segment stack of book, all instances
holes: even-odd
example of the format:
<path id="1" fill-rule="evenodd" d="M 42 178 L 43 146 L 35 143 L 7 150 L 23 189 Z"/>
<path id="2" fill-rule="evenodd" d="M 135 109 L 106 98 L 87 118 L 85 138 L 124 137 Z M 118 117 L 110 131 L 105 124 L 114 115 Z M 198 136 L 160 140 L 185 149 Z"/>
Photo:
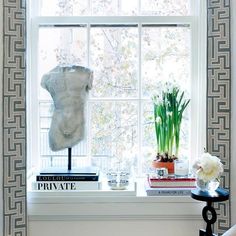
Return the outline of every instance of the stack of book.
<path id="1" fill-rule="evenodd" d="M 44 171 L 42 172 L 38 175 L 36 175 L 36 180 L 32 182 L 32 190 L 49 191 L 60 191 L 87 190 L 99 190 L 100 188 L 99 176 L 99 172 L 96 170 L 92 171 L 69 171 L 65 172 L 57 171 L 51 172 L 53 171 Z"/>
<path id="2" fill-rule="evenodd" d="M 182 196 L 189 195 L 191 194 L 191 190 L 195 188 L 195 178 L 191 177 L 173 177 L 173 176 L 162 178 L 152 177 L 154 176 L 148 176 L 148 180 L 146 186 L 146 192 L 148 196 L 158 196 L 156 195 L 165 196 Z"/>

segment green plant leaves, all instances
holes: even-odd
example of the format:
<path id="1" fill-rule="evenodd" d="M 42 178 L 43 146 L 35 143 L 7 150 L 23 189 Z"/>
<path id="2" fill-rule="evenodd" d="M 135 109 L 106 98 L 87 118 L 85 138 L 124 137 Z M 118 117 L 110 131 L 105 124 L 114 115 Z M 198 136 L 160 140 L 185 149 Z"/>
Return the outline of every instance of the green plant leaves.
<path id="1" fill-rule="evenodd" d="M 183 114 L 184 111 L 189 104 L 190 100 L 184 100 L 184 91 L 179 96 L 179 88 L 175 87 L 171 89 L 163 90 L 161 100 L 158 96 L 154 96 L 153 99 L 154 109 L 155 127 L 157 146 L 157 153 L 168 153 L 169 157 L 173 155 L 178 156 L 179 147 L 180 143 L 180 131 Z"/>

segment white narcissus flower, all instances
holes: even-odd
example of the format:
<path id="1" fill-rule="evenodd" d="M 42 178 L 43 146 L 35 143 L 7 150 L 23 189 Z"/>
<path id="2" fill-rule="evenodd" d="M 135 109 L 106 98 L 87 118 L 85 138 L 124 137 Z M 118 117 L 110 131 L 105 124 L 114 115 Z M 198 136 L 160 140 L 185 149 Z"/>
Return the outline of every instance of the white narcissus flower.
<path id="1" fill-rule="evenodd" d="M 210 181 L 219 177 L 219 176 L 223 171 L 223 165 L 218 157 L 210 155 L 209 153 L 204 153 L 200 158 L 200 159 L 195 162 L 193 166 L 193 169 L 198 178 L 203 180 L 205 182 Z"/>
<path id="2" fill-rule="evenodd" d="M 156 119 L 156 123 L 160 123 L 161 121 L 161 117 L 159 115 Z"/>
<path id="3" fill-rule="evenodd" d="M 158 105 L 162 104 L 163 101 L 162 100 L 161 96 L 157 95 L 154 95 L 152 98 L 154 104 L 160 106 Z"/>

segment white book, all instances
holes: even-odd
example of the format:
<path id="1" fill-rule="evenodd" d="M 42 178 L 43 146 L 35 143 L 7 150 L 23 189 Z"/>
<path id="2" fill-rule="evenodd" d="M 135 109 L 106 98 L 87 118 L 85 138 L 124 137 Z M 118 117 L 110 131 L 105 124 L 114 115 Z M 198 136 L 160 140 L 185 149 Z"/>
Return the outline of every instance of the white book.
<path id="1" fill-rule="evenodd" d="M 65 182 L 61 181 L 33 181 L 32 184 L 32 190 L 45 191 L 68 191 L 87 190 L 99 190 L 100 188 L 101 183 L 98 181 L 78 181 L 74 182 L 66 181 Z"/>
<path id="2" fill-rule="evenodd" d="M 29 193 L 30 197 L 36 197 L 45 196 L 45 194 L 47 194 L 46 196 L 54 197 L 58 196 L 63 197 L 72 197 L 70 196 L 77 197 L 105 197 L 128 196 L 136 196 L 136 192 L 137 188 L 136 186 L 136 182 L 131 182 L 128 187 L 124 190 L 112 190 L 106 183 L 102 182 L 97 182 L 96 180 L 96 183 L 100 183 L 97 185 L 100 186 L 96 189 L 81 189 L 81 186 L 79 189 L 73 190 L 53 190 L 55 189 L 49 190 L 44 190 L 40 188 L 40 190 L 37 190 L 37 185 L 34 184 L 39 182 L 33 182 L 31 186 L 33 188 L 29 189 Z M 85 181 L 81 181 L 83 182 L 82 185 Z M 90 185 L 91 181 L 89 181 Z"/>

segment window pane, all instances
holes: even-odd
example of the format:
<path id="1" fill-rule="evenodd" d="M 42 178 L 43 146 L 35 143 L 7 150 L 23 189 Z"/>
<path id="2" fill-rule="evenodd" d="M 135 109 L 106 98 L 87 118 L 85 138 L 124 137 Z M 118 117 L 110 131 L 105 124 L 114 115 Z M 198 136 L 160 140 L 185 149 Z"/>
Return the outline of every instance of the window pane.
<path id="1" fill-rule="evenodd" d="M 136 167 L 137 165 L 137 134 L 138 108 L 137 103 L 133 102 L 94 102 L 91 107 L 92 115 L 91 113 L 92 131 L 92 148 L 93 162 L 102 164 L 101 159 L 106 159 L 105 165 L 101 166 L 102 170 L 107 170 L 111 168 L 119 162 L 122 168 L 130 170 L 131 166 Z"/>
<path id="2" fill-rule="evenodd" d="M 189 158 L 191 153 L 190 152 L 190 139 L 191 121 L 191 117 L 190 113 L 191 107 L 191 101 L 189 105 L 186 109 L 183 114 L 183 117 L 181 125 L 180 141 L 180 145 L 179 156 L 181 157 L 185 157 Z"/>
<path id="3" fill-rule="evenodd" d="M 89 8 L 89 0 L 40 0 L 39 8 L 40 10 L 39 15 L 44 16 L 83 16 L 87 15 L 104 16 L 132 15 L 138 15 L 138 0 L 91 0 L 91 11 Z M 141 0 L 141 15 L 177 15 L 184 16 L 190 14 L 190 0 Z"/>
<path id="4" fill-rule="evenodd" d="M 92 15 L 101 16 L 107 16 L 126 15 L 137 15 L 138 13 L 138 0 L 91 0 L 91 9 Z"/>
<path id="5" fill-rule="evenodd" d="M 141 14 L 144 15 L 167 15 L 165 16 L 171 15 L 178 16 L 178 15 L 182 16 L 189 15 L 190 13 L 190 0 L 141 0 Z"/>
<path id="6" fill-rule="evenodd" d="M 88 15 L 89 10 L 88 7 L 88 0 L 41 0 L 40 9 L 40 15 L 45 16 L 75 16 Z"/>
<path id="7" fill-rule="evenodd" d="M 138 54 L 138 32 L 137 27 L 101 27 L 97 28 L 93 27 L 91 29 L 91 43 L 90 56 L 91 66 L 94 71 L 94 85 L 93 89 L 90 93 L 95 97 L 133 97 L 137 96 L 137 76 Z"/>
<path id="8" fill-rule="evenodd" d="M 96 15 L 111 16 L 118 15 L 118 0 L 91 0 L 92 11 L 92 15 Z"/>
<path id="9" fill-rule="evenodd" d="M 142 93 L 144 97 L 149 97 L 160 92 L 164 83 L 167 82 L 175 83 L 177 85 L 184 91 L 189 92 L 190 90 L 190 31 L 189 27 L 163 27 L 143 27 L 142 32 L 142 80 L 143 89 Z"/>
<path id="10" fill-rule="evenodd" d="M 38 71 L 39 85 L 43 75 L 58 65 L 72 65 L 74 64 L 79 65 L 86 66 L 87 62 L 87 42 L 86 44 L 87 37 L 87 32 L 85 27 L 40 27 L 39 32 L 39 56 Z M 40 99 L 50 99 L 50 95 L 46 90 L 41 88 L 40 91 Z"/>
<path id="11" fill-rule="evenodd" d="M 120 0 L 119 16 L 120 15 L 137 15 L 138 13 L 138 0 Z"/>
<path id="12" fill-rule="evenodd" d="M 154 130 L 153 107 L 152 102 L 150 101 L 148 102 L 143 102 L 142 105 L 142 153 L 143 159 L 142 172 L 144 173 L 148 173 L 152 165 L 151 162 L 155 159 L 156 151 L 155 128 Z"/>

